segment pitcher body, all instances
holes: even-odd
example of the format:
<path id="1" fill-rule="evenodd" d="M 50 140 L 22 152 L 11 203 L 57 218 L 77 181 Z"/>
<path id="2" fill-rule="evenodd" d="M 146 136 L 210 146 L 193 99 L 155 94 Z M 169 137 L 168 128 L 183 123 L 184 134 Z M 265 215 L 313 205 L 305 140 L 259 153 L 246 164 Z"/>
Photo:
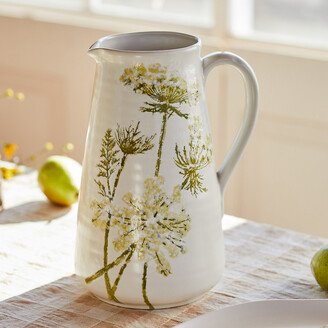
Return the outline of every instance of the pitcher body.
<path id="1" fill-rule="evenodd" d="M 168 307 L 185 304 L 205 293 L 219 281 L 224 269 L 224 250 L 221 223 L 222 213 L 222 189 L 219 184 L 213 156 L 212 141 L 205 100 L 203 63 L 200 59 L 200 43 L 197 38 L 183 34 L 167 32 L 149 32 L 112 36 L 101 39 L 91 47 L 90 53 L 97 63 L 91 114 L 83 166 L 83 174 L 79 204 L 76 255 L 76 271 L 93 294 L 106 301 L 121 306 L 149 309 Z"/>

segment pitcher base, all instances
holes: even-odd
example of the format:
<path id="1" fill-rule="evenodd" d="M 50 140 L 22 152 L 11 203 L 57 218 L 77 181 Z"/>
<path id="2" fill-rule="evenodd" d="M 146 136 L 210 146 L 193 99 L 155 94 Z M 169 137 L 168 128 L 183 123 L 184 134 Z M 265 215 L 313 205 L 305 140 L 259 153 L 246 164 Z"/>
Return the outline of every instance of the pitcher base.
<path id="1" fill-rule="evenodd" d="M 131 309 L 145 310 L 149 310 L 149 306 L 142 304 L 134 304 L 118 303 L 98 296 L 94 294 L 93 293 L 94 296 L 102 301 L 114 306 Z M 191 303 L 195 302 L 203 298 L 206 294 L 206 293 L 201 295 L 194 298 L 179 302 L 160 305 L 154 305 L 154 309 L 156 310 L 161 309 L 165 309 L 177 307 L 187 305 Z"/>

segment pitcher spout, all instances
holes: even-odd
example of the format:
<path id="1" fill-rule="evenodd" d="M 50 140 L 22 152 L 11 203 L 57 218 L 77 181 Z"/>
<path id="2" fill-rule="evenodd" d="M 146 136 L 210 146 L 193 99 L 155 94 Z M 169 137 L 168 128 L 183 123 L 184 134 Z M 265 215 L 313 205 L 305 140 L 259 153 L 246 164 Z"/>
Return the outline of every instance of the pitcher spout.
<path id="1" fill-rule="evenodd" d="M 151 31 L 147 32 L 137 32 L 122 34 L 116 34 L 103 37 L 96 41 L 89 49 L 90 53 L 98 49 L 109 50 L 109 51 L 129 53 L 142 53 L 153 52 L 182 51 L 199 48 L 200 44 L 199 38 L 191 35 L 166 31 Z"/>
<path id="2" fill-rule="evenodd" d="M 105 39 L 108 37 L 104 37 L 99 39 L 89 47 L 88 51 L 88 55 L 93 58 L 96 62 L 100 62 L 104 56 L 104 54 L 109 50 L 111 49 L 106 48 L 105 41 Z"/>
<path id="3" fill-rule="evenodd" d="M 95 42 L 89 47 L 88 53 L 91 53 L 95 51 L 95 50 L 102 49 L 106 49 L 110 50 L 110 47 L 106 44 L 106 40 L 107 40 L 112 36 L 106 36 L 99 39 Z"/>

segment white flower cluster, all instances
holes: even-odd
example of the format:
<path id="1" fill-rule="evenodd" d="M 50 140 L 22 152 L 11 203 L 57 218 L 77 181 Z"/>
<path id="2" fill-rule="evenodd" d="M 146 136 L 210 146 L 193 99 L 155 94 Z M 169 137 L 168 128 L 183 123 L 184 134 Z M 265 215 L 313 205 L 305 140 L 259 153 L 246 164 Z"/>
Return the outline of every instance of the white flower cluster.
<path id="1" fill-rule="evenodd" d="M 166 254 L 173 258 L 186 251 L 183 238 L 190 229 L 190 217 L 180 205 L 181 193 L 179 186 L 174 187 L 172 195 L 167 195 L 163 188 L 164 186 L 164 177 L 155 177 L 144 180 L 144 194 L 140 197 L 134 197 L 130 192 L 124 195 L 123 200 L 126 205 L 122 208 L 113 208 L 112 217 L 112 226 L 117 226 L 119 235 L 114 241 L 114 246 L 117 251 L 122 251 L 135 244 L 135 252 L 139 260 L 143 262 L 155 261 L 157 270 L 161 274 L 167 277 L 171 272 L 171 268 Z"/>

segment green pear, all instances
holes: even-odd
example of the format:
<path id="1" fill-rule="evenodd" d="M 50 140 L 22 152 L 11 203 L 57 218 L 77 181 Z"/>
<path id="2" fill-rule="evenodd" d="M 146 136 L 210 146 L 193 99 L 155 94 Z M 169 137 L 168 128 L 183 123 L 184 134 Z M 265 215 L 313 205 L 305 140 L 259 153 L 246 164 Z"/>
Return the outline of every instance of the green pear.
<path id="1" fill-rule="evenodd" d="M 66 156 L 59 156 L 50 156 L 42 166 L 39 171 L 38 176 L 38 182 L 41 189 L 47 198 L 54 204 L 64 206 L 70 206 L 78 200 L 79 190 L 81 180 L 82 166 L 76 161 Z"/>
<path id="2" fill-rule="evenodd" d="M 318 283 L 324 290 L 328 291 L 328 243 L 315 253 L 313 257 L 311 262 L 311 266 L 312 272 L 315 278 Z"/>

